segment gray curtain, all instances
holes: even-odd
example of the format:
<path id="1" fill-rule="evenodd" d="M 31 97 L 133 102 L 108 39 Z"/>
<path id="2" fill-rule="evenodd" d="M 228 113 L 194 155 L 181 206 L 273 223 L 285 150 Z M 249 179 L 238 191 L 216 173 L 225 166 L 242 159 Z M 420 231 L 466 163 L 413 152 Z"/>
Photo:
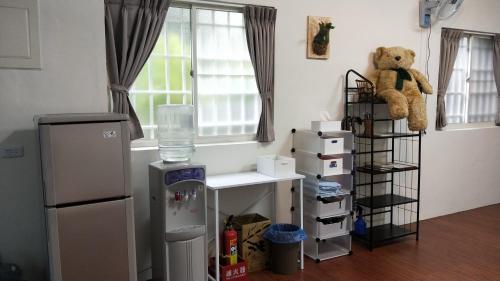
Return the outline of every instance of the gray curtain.
<path id="1" fill-rule="evenodd" d="M 493 66 L 495 81 L 497 89 L 498 98 L 497 99 L 497 114 L 495 122 L 497 126 L 500 126 L 500 34 L 496 34 L 494 38 L 493 49 Z"/>
<path id="2" fill-rule="evenodd" d="M 270 142 L 275 140 L 274 127 L 274 69 L 275 47 L 275 33 L 276 9 L 271 7 L 247 6 L 245 9 L 245 24 L 247 41 L 251 60 L 253 65 L 258 88 L 262 103 L 262 110 L 257 131 L 257 140 L 260 142 Z"/>
<path id="3" fill-rule="evenodd" d="M 459 49 L 459 42 L 464 32 L 460 30 L 443 29 L 441 35 L 440 60 L 438 82 L 437 112 L 436 121 L 436 129 L 441 129 L 447 125 L 445 103 L 445 96 L 453 70 L 454 65 Z"/>
<path id="4" fill-rule="evenodd" d="M 130 137 L 132 140 L 144 137 L 143 132 L 137 116 L 129 100 L 129 90 L 149 56 L 160 34 L 167 12 L 171 0 L 105 0 L 105 24 L 106 46 L 108 75 L 113 102 L 113 112 L 129 114 L 130 118 L 129 124 L 130 130 Z"/>

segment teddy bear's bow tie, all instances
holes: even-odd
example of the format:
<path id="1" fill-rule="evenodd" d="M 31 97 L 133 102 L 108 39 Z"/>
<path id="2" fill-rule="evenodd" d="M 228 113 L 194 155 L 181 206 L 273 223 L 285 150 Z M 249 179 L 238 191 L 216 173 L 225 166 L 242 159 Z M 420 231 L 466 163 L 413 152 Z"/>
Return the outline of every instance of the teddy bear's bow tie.
<path id="1" fill-rule="evenodd" d="M 398 69 L 392 69 L 392 70 L 397 72 L 397 75 L 395 87 L 398 91 L 401 91 L 403 88 L 403 84 L 404 80 L 412 81 L 412 78 L 409 72 L 405 69 L 401 68 L 396 68 Z"/>

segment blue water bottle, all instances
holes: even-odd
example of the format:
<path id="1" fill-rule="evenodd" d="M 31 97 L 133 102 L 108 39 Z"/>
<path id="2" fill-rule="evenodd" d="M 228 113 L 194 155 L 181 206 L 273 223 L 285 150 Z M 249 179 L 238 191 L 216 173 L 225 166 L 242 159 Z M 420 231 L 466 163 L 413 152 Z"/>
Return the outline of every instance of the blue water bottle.
<path id="1" fill-rule="evenodd" d="M 366 223 L 363 218 L 362 213 L 362 209 L 359 205 L 357 208 L 357 218 L 354 225 L 354 230 L 355 234 L 360 235 L 365 235 L 366 233 Z"/>

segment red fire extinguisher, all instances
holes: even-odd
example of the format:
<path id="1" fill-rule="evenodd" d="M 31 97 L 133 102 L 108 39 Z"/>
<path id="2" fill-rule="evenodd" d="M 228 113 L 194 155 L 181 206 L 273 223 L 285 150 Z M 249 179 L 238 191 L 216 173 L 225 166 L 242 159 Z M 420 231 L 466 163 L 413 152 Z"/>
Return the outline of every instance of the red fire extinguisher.
<path id="1" fill-rule="evenodd" d="M 229 265 L 233 265 L 237 264 L 237 233 L 234 229 L 232 225 L 232 223 L 233 215 L 230 215 L 225 225 L 224 234 L 223 232 L 224 250 L 224 259 L 226 264 Z"/>

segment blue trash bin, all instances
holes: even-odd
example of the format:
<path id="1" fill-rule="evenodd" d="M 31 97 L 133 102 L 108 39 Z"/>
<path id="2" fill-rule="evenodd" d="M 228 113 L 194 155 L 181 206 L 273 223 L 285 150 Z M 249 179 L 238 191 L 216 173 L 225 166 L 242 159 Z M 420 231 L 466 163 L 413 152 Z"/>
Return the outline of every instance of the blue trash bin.
<path id="1" fill-rule="evenodd" d="M 266 231 L 263 237 L 271 242 L 271 269 L 274 273 L 281 274 L 292 274 L 297 271 L 298 263 L 298 254 L 300 250 L 300 242 L 306 239 L 308 237 L 302 228 L 292 224 L 272 224 Z"/>

